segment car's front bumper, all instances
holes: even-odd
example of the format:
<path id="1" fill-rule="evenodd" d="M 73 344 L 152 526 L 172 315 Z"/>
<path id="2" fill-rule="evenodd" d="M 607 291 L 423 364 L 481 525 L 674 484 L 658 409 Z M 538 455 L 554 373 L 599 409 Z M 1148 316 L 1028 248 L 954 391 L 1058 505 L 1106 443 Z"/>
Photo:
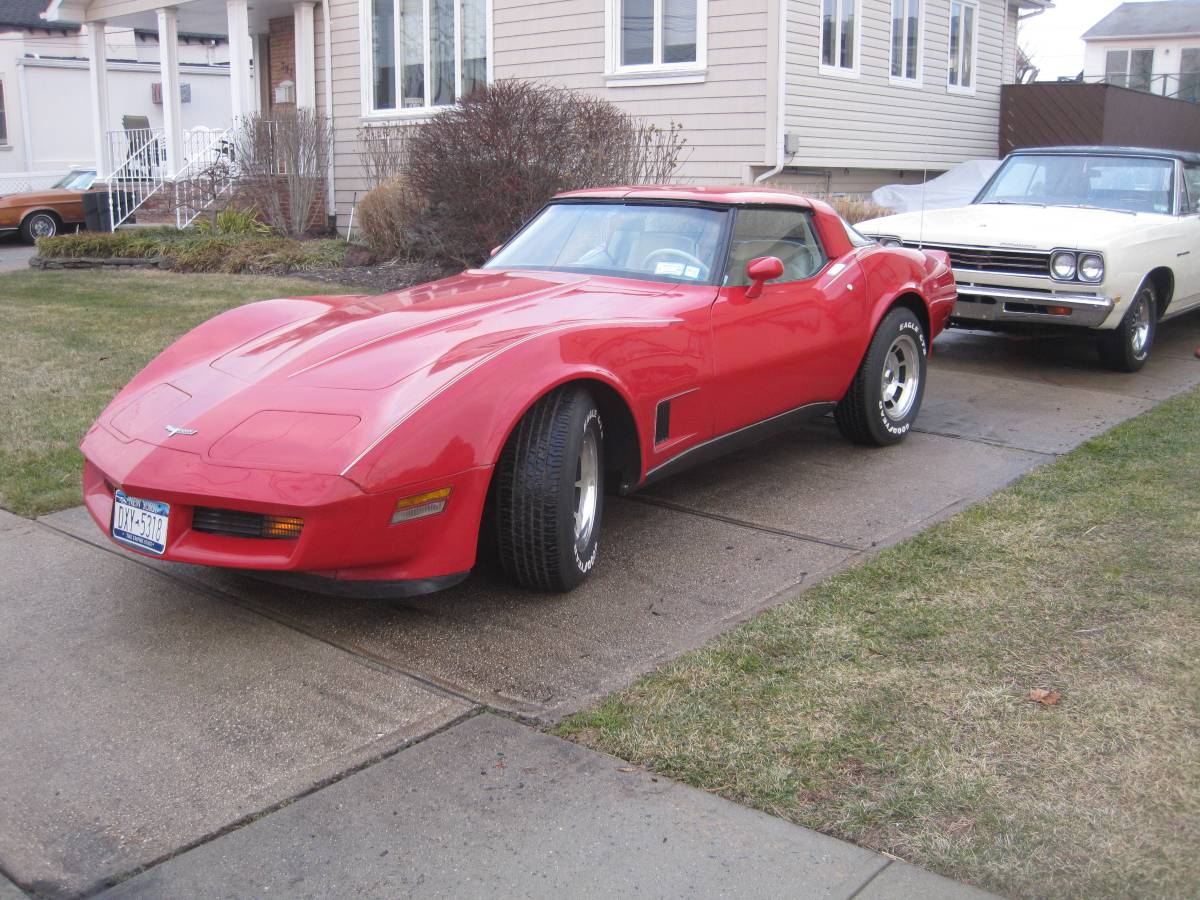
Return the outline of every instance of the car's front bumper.
<path id="1" fill-rule="evenodd" d="M 959 276 L 958 291 L 959 298 L 952 314 L 951 324 L 968 325 L 972 323 L 1024 323 L 1099 328 L 1108 320 L 1116 305 L 1114 298 L 1097 293 L 1051 289 L 1032 289 L 973 283 L 964 272 Z"/>
<path id="2" fill-rule="evenodd" d="M 87 510 L 111 541 L 114 494 L 118 488 L 131 496 L 170 504 L 164 560 L 225 568 L 308 575 L 306 587 L 328 586 L 330 593 L 348 593 L 337 582 L 391 582 L 383 593 L 398 595 L 428 592 L 457 581 L 474 566 L 480 517 L 490 477 L 491 467 L 472 468 L 431 482 L 378 493 L 368 493 L 341 476 L 272 471 L 216 465 L 192 453 L 117 438 L 98 425 L 87 434 L 81 448 L 85 456 L 84 497 Z M 193 514 L 198 507 L 303 518 L 300 537 L 288 539 L 249 537 L 193 529 Z M 441 514 L 390 525 L 397 499 L 444 487 L 453 489 L 448 504 Z M 115 540 L 124 549 L 142 552 Z"/>

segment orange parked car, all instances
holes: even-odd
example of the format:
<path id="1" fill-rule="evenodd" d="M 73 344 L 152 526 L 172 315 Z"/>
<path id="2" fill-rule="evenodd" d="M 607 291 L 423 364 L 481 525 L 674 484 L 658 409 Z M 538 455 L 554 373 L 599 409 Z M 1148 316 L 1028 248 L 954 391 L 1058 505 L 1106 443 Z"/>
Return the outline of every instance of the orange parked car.
<path id="1" fill-rule="evenodd" d="M 70 172 L 49 189 L 0 196 L 0 237 L 18 231 L 25 242 L 34 243 L 37 238 L 55 236 L 67 228 L 75 229 L 85 222 L 83 198 L 96 180 L 96 171 L 77 169 Z"/>

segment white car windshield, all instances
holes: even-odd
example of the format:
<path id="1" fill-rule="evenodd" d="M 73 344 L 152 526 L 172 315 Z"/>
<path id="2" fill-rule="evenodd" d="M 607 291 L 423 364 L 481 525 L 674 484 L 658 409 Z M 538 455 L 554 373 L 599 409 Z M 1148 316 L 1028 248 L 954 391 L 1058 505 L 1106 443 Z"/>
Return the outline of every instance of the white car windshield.
<path id="1" fill-rule="evenodd" d="M 599 200 L 557 202 L 548 206 L 483 267 L 574 271 L 658 281 L 711 284 L 721 275 L 718 258 L 727 210 L 693 205 Z"/>
<path id="2" fill-rule="evenodd" d="M 1009 157 L 989 184 L 977 199 L 975 203 L 1026 204 L 1049 206 L 1074 206 L 1121 211 L 1170 214 L 1172 210 L 1174 165 L 1170 160 L 1148 157 L 1072 154 L 1022 154 Z"/>

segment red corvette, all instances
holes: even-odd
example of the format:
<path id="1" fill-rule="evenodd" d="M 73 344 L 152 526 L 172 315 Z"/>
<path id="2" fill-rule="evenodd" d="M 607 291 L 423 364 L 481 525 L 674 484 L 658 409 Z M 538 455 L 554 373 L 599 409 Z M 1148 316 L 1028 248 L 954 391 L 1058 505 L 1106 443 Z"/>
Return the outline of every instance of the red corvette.
<path id="1" fill-rule="evenodd" d="M 444 588 L 466 577 L 486 539 L 516 582 L 536 589 L 567 590 L 583 581 L 598 559 L 605 491 L 630 492 L 691 464 L 830 410 L 847 439 L 882 446 L 904 438 L 920 408 L 929 342 L 943 329 L 957 295 L 945 253 L 884 247 L 861 237 L 822 202 L 755 188 L 652 187 L 593 190 L 557 196 L 479 270 L 383 296 L 291 298 L 254 303 L 224 313 L 180 338 L 121 390 L 83 439 L 85 503 L 99 526 L 120 545 L 174 561 L 296 575 L 333 593 L 412 595 Z"/>

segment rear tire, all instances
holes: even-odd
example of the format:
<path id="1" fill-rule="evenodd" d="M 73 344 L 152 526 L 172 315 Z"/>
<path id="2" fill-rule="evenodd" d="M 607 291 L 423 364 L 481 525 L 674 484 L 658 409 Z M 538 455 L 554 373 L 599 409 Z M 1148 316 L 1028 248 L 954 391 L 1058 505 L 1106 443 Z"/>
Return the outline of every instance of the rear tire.
<path id="1" fill-rule="evenodd" d="M 496 471 L 495 524 L 500 561 L 507 575 L 524 587 L 547 591 L 568 591 L 583 582 L 597 563 L 604 496 L 604 459 L 603 428 L 599 410 L 591 393 L 581 386 L 565 386 L 540 399 L 520 420 L 502 454 Z"/>
<path id="2" fill-rule="evenodd" d="M 848 441 L 864 445 L 885 446 L 897 443 L 907 435 L 919 413 L 925 384 L 928 348 L 923 328 L 915 313 L 904 307 L 897 307 L 889 312 L 880 323 L 847 393 L 835 408 L 834 417 L 839 430 Z"/>
<path id="3" fill-rule="evenodd" d="M 1139 289 L 1132 304 L 1117 328 L 1099 333 L 1097 344 L 1100 359 L 1105 366 L 1114 371 L 1130 373 L 1140 370 L 1148 360 L 1157 330 L 1157 299 L 1152 283 L 1146 282 Z"/>
<path id="4" fill-rule="evenodd" d="M 43 237 L 52 237 L 58 234 L 61 229 L 61 224 L 57 216 L 52 213 L 43 211 L 30 214 L 22 222 L 20 228 L 21 237 L 26 243 L 35 244 L 37 239 Z"/>

